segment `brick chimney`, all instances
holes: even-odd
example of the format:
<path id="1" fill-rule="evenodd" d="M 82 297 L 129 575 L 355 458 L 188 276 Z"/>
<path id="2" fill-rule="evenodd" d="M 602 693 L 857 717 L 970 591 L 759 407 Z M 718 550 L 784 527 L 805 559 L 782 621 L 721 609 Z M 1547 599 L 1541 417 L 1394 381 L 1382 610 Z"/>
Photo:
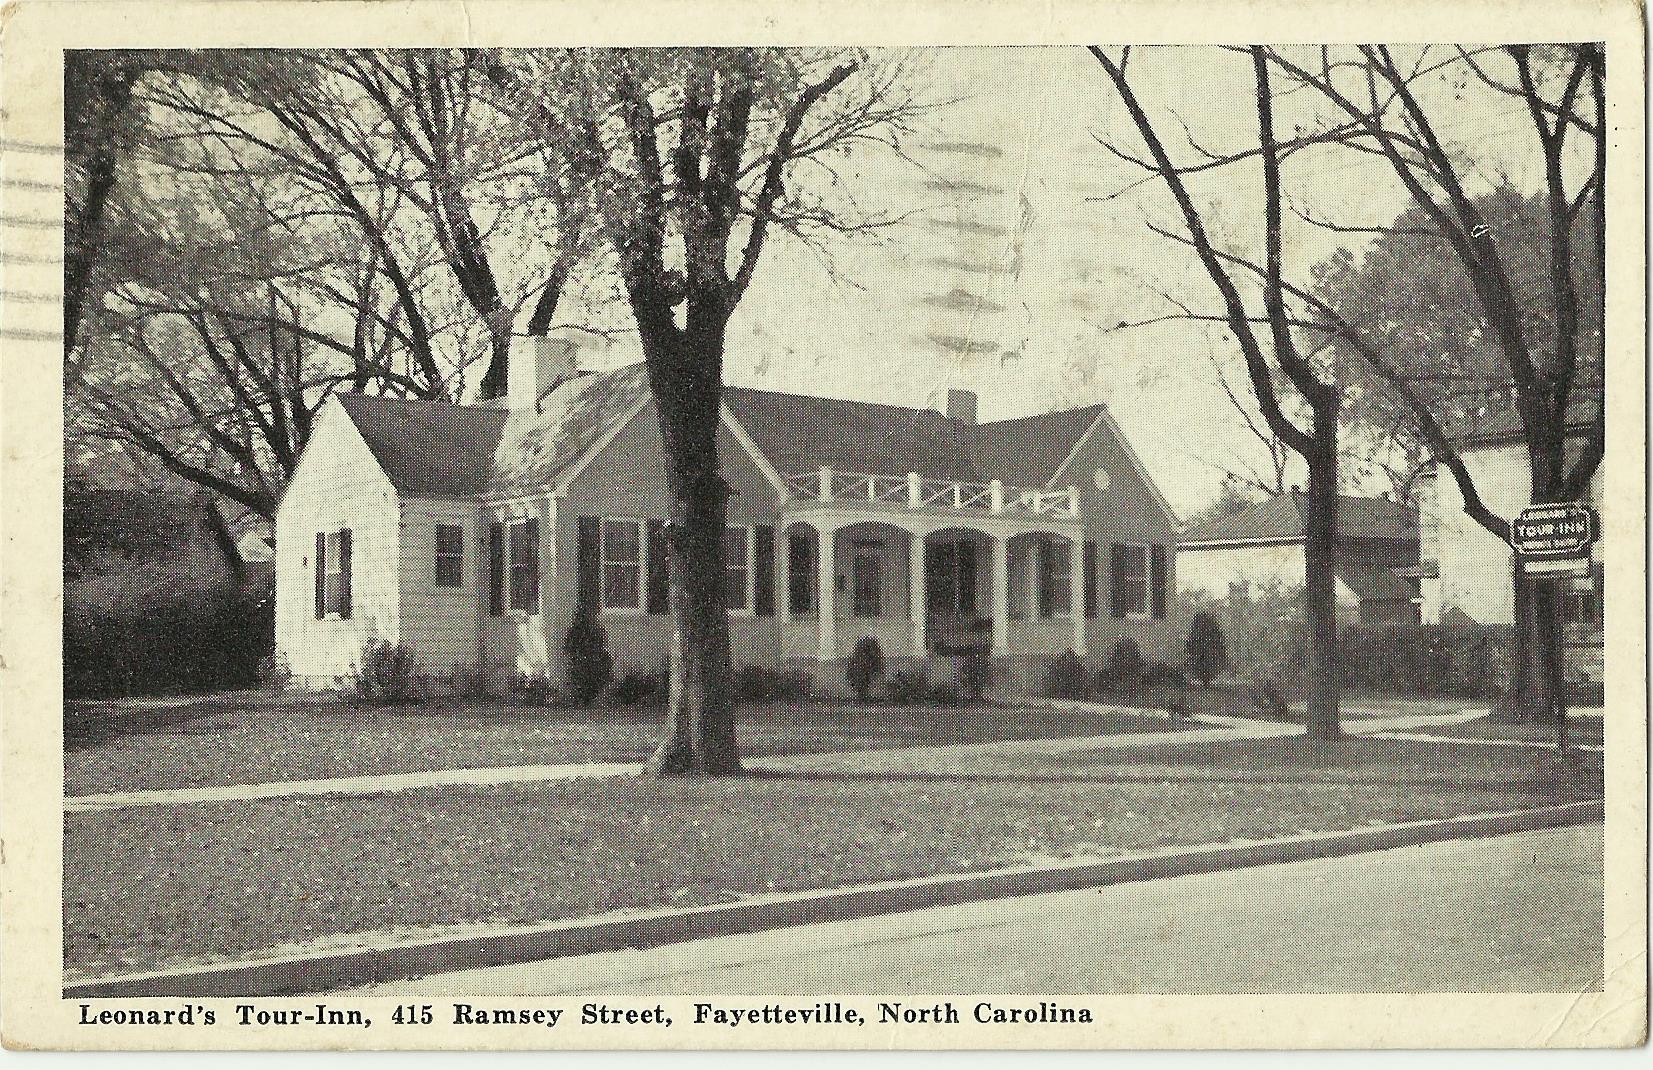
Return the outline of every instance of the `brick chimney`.
<path id="1" fill-rule="evenodd" d="M 976 425 L 978 413 L 978 395 L 971 390 L 949 389 L 947 394 L 946 415 L 969 425 Z"/>
<path id="2" fill-rule="evenodd" d="M 569 338 L 553 336 L 529 336 L 518 340 L 511 353 L 508 371 L 508 402 L 511 410 L 534 410 L 547 393 L 559 383 L 572 377 L 577 372 L 577 344 Z"/>

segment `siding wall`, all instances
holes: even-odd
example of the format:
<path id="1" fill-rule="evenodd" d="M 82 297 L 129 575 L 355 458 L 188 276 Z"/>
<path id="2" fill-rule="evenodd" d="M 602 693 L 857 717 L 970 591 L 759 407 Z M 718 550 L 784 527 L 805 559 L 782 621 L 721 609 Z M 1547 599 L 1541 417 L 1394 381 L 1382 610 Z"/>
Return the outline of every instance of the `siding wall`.
<path id="1" fill-rule="evenodd" d="M 1513 622 L 1512 550 L 1499 538 L 1486 531 L 1464 512 L 1462 495 L 1448 472 L 1436 476 L 1435 494 L 1439 504 L 1439 599 L 1437 607 L 1425 606 L 1425 615 L 1437 617 L 1454 609 L 1483 624 L 1509 624 Z M 1462 456 L 1481 498 L 1495 514 L 1512 517 L 1531 501 L 1531 481 L 1524 446 L 1517 444 L 1467 451 Z M 1599 508 L 1601 503 L 1602 474 L 1599 468 L 1591 484 L 1590 501 Z M 1600 543 L 1592 553 L 1600 561 Z"/>
<path id="2" fill-rule="evenodd" d="M 542 591 L 547 593 L 542 655 L 533 659 L 549 667 L 554 679 L 564 678 L 562 639 L 572 621 L 578 593 L 577 560 L 577 521 L 580 516 L 665 520 L 670 512 L 657 418 L 652 404 L 640 411 L 569 488 L 567 495 L 556 503 L 556 540 L 545 537 L 543 559 L 558 566 L 542 578 Z M 601 616 L 617 671 L 659 672 L 666 666 L 671 623 L 669 615 L 605 610 Z M 728 510 L 729 524 L 776 524 L 777 493 L 748 454 L 724 426 L 719 435 L 719 458 L 732 492 Z M 735 613 L 730 618 L 732 657 L 736 667 L 744 664 L 775 665 L 780 661 L 780 626 L 777 618 Z M 777 563 L 783 544 L 777 531 Z"/>
<path id="3" fill-rule="evenodd" d="M 401 641 L 411 649 L 423 671 L 438 674 L 475 671 L 482 655 L 480 623 L 487 607 L 487 530 L 477 503 L 421 499 L 405 500 L 400 511 Z M 438 525 L 457 525 L 464 531 L 462 581 L 461 587 L 438 587 L 435 583 L 435 530 Z"/>
<path id="4" fill-rule="evenodd" d="M 397 583 L 400 552 L 399 506 L 396 493 L 342 407 L 335 400 L 326 405 L 277 513 L 275 563 L 277 649 L 301 686 L 332 686 L 351 674 L 365 645 L 374 637 L 398 642 L 401 609 Z M 314 614 L 315 534 L 347 527 L 352 530 L 352 618 L 316 620 Z"/>
<path id="5" fill-rule="evenodd" d="M 1175 521 L 1159 507 L 1147 485 L 1106 420 L 1090 434 L 1083 447 L 1058 476 L 1057 484 L 1077 486 L 1081 496 L 1085 538 L 1098 545 L 1097 594 L 1099 605 L 1096 617 L 1087 621 L 1087 642 L 1092 658 L 1105 658 L 1122 635 L 1130 635 L 1147 658 L 1175 663 L 1181 662 L 1183 635 L 1176 633 L 1174 623 L 1162 620 L 1128 620 L 1112 618 L 1108 604 L 1110 545 L 1117 542 L 1165 545 L 1167 607 L 1174 606 L 1181 581 L 1181 560 L 1177 551 L 1178 533 Z M 1094 474 L 1100 467 L 1108 476 L 1107 490 L 1097 490 Z"/>

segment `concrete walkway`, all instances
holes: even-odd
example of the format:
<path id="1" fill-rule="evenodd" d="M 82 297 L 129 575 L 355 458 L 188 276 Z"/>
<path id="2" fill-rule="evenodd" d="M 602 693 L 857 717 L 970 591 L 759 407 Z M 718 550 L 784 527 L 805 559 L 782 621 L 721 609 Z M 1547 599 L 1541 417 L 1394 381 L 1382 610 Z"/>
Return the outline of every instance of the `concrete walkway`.
<path id="1" fill-rule="evenodd" d="M 125 792 L 68 797 L 63 801 L 66 814 L 159 805 L 224 803 L 314 795 L 366 795 L 463 785 L 489 786 L 636 775 L 644 769 L 642 763 L 574 763 L 566 764 L 454 769 L 351 777 Z M 1302 726 L 1288 722 L 1209 716 L 1194 719 L 1208 727 L 1160 732 L 1127 733 L 1099 736 L 773 756 L 747 761 L 750 770 L 792 772 L 814 768 L 876 773 L 924 768 L 943 771 L 950 760 L 984 756 L 1050 756 L 1099 750 L 1280 737 L 1298 734 Z M 1350 721 L 1345 730 L 1360 735 L 1402 731 L 1430 725 L 1457 724 L 1481 715 L 1473 712 Z"/>

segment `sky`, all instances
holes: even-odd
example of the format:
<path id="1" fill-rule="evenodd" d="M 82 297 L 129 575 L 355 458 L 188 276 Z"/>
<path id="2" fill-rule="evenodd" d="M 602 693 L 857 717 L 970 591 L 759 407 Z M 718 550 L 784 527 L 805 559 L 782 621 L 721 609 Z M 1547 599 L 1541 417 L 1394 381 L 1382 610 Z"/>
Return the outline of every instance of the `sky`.
<path id="1" fill-rule="evenodd" d="M 1216 387 L 1215 359 L 1242 392 L 1247 389 L 1238 354 L 1209 326 L 1182 323 L 1123 330 L 1111 327 L 1171 311 L 1162 292 L 1211 311 L 1221 308 L 1211 281 L 1190 252 L 1148 231 L 1147 222 L 1177 223 L 1174 206 L 1157 182 L 1108 200 L 1143 174 L 1098 144 L 1100 137 L 1133 154 L 1143 151 L 1137 134 L 1099 64 L 1083 49 L 1000 47 L 929 49 L 922 57 L 921 98 L 950 102 L 929 115 L 899 157 L 887 151 L 862 153 L 847 176 L 860 203 L 903 215 L 903 221 L 872 236 L 834 237 L 830 264 L 797 241 L 773 240 L 730 328 L 724 379 L 734 384 L 916 406 L 940 407 L 950 386 L 977 391 L 984 421 L 1105 401 L 1174 508 L 1185 517 L 1215 498 L 1223 470 L 1260 449 Z M 1175 154 L 1188 154 L 1172 110 L 1207 147 L 1256 145 L 1251 70 L 1245 57 L 1210 48 L 1137 50 L 1128 72 Z M 1386 224 L 1407 207 L 1404 193 L 1385 167 L 1334 149 L 1289 160 L 1286 177 L 1290 196 L 1316 215 L 1363 225 Z M 1203 176 L 1193 188 L 1220 242 L 1252 247 L 1261 241 L 1258 170 L 1241 166 Z M 1442 124 L 1447 138 L 1473 137 L 1478 150 L 1508 134 L 1531 140 L 1519 102 L 1465 96 Z M 1302 273 L 1351 238 L 1300 225 L 1285 233 L 1287 270 Z M 1523 158 L 1498 161 L 1522 181 Z M 1278 122 L 1283 131 L 1294 118 L 1288 103 Z"/>

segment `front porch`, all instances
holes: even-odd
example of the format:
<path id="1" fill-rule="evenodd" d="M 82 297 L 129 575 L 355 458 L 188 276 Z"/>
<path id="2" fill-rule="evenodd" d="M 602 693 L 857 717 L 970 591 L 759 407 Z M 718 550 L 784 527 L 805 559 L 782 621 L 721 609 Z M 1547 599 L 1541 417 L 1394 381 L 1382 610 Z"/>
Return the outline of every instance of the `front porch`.
<path id="1" fill-rule="evenodd" d="M 777 610 L 782 622 L 782 656 L 833 661 L 846 656 L 862 637 L 875 637 L 888 657 L 935 655 L 1086 652 L 1087 573 L 1077 494 L 1071 490 L 1026 492 L 1000 486 L 822 471 L 812 479 L 789 478 L 794 497 L 782 510 L 777 558 Z"/>

